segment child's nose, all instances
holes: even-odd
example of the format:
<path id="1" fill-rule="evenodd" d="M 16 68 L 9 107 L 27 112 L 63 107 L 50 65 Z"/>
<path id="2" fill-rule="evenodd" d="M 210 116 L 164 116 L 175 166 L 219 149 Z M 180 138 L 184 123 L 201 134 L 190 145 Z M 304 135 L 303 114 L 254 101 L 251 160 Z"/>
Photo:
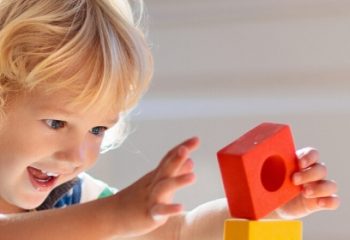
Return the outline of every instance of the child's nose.
<path id="1" fill-rule="evenodd" d="M 64 147 L 58 152 L 57 152 L 55 157 L 58 161 L 59 160 L 65 161 L 72 165 L 73 168 L 76 168 L 82 166 L 86 160 L 88 155 L 88 150 L 87 143 L 83 141 L 82 142 L 78 142 L 74 144 L 70 143 L 72 144 L 67 145 Z"/>
<path id="2" fill-rule="evenodd" d="M 83 144 L 79 144 L 81 145 L 73 146 L 65 151 L 65 155 L 66 160 L 72 163 L 77 167 L 81 166 L 84 162 L 86 157 L 86 150 L 87 150 Z"/>

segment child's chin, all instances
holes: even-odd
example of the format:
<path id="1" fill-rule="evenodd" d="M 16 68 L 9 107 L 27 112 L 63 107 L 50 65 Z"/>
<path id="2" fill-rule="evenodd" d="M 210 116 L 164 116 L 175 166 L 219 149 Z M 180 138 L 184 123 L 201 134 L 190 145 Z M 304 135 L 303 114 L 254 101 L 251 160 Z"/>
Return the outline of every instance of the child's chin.
<path id="1" fill-rule="evenodd" d="M 22 209 L 29 210 L 33 210 L 40 206 L 45 200 L 47 198 L 47 194 L 44 196 L 43 197 L 44 194 L 40 196 L 28 196 L 24 198 L 18 199 L 16 205 Z"/>

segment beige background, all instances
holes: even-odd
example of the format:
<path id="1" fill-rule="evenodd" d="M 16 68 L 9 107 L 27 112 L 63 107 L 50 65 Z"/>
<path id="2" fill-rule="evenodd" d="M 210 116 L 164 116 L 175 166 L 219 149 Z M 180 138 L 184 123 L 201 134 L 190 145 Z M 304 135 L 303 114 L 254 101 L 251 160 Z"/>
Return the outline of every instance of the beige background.
<path id="1" fill-rule="evenodd" d="M 156 66 L 154 80 L 150 90 L 132 116 L 133 132 L 120 148 L 103 155 L 92 174 L 119 188 L 126 186 L 155 166 L 168 149 L 183 139 L 193 135 L 199 136 L 202 141 L 201 147 L 193 156 L 198 176 L 197 183 L 177 194 L 177 200 L 185 203 L 187 209 L 209 200 L 224 196 L 215 152 L 260 122 L 272 121 L 290 124 L 294 133 L 295 143 L 298 148 L 311 145 L 319 149 L 324 162 L 328 165 L 330 178 L 336 179 L 339 184 L 339 194 L 342 198 L 341 208 L 334 212 L 317 213 L 304 219 L 304 240 L 350 240 L 349 220 L 350 216 L 349 202 L 350 198 L 349 182 L 350 114 L 350 1 L 272 0 L 189 0 L 185 1 L 147 0 L 149 20 L 149 37 L 152 43 Z"/>

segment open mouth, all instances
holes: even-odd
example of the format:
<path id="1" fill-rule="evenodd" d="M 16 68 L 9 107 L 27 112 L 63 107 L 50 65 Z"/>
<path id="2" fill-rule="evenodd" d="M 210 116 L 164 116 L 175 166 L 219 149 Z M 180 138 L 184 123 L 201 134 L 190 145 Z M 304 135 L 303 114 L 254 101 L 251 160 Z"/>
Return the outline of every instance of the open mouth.
<path id="1" fill-rule="evenodd" d="M 32 184 L 35 188 L 36 189 L 40 191 L 44 191 L 51 190 L 53 186 L 54 186 L 56 181 L 59 176 L 59 174 L 50 172 L 47 172 L 43 170 L 29 166 L 27 169 Z"/>

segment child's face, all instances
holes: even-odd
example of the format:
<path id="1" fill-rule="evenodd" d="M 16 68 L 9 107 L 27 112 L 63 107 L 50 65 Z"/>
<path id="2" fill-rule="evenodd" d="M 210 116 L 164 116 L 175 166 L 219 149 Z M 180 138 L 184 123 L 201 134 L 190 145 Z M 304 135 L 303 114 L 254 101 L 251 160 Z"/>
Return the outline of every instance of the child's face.
<path id="1" fill-rule="evenodd" d="M 41 204 L 53 188 L 76 177 L 79 173 L 91 167 L 97 159 L 99 152 L 104 130 L 117 122 L 118 111 L 106 111 L 92 107 L 83 113 L 79 108 L 72 108 L 67 106 L 69 97 L 63 91 L 49 96 L 45 96 L 35 93 L 22 97 L 17 101 L 9 105 L 6 117 L 3 122 L 0 134 L 0 213 L 19 211 L 25 209 L 32 209 Z"/>

